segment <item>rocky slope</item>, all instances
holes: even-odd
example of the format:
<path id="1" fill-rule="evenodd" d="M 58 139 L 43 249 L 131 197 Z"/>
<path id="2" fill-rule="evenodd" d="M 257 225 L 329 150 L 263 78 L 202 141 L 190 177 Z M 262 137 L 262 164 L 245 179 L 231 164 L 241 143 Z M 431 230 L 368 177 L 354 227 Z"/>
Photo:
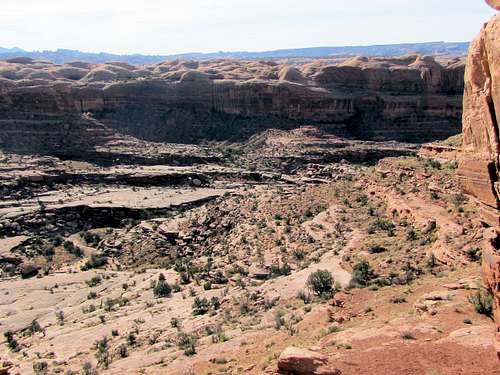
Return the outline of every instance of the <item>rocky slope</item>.
<path id="1" fill-rule="evenodd" d="M 495 320 L 500 326 L 500 242 L 499 187 L 500 165 L 499 161 L 500 151 L 499 131 L 500 115 L 500 16 L 497 15 L 484 26 L 479 35 L 472 44 L 466 66 L 463 123 L 463 154 L 461 158 L 459 174 L 465 191 L 476 198 L 481 208 L 481 219 L 487 229 L 483 249 L 483 269 L 486 283 L 493 293 L 495 309 Z M 500 356 L 500 331 L 497 335 L 497 352 Z M 500 5 L 497 1 L 487 1 L 499 10 Z"/>
<path id="2" fill-rule="evenodd" d="M 240 140 L 268 128 L 293 128 L 301 124 L 315 124 L 328 131 L 368 139 L 390 139 L 410 141 L 422 141 L 449 136 L 458 132 L 460 123 L 464 65 L 458 58 L 443 66 L 430 57 L 416 55 L 397 58 L 353 58 L 336 65 L 319 60 L 294 66 L 265 61 L 218 60 L 202 61 L 173 61 L 147 66 L 135 66 L 118 62 L 99 64 L 77 62 L 60 65 L 23 58 L 0 61 L 0 144 L 7 149 L 19 151 L 56 152 L 63 154 L 78 154 L 112 138 L 116 131 L 133 135 L 149 141 L 196 142 L 203 140 Z"/>

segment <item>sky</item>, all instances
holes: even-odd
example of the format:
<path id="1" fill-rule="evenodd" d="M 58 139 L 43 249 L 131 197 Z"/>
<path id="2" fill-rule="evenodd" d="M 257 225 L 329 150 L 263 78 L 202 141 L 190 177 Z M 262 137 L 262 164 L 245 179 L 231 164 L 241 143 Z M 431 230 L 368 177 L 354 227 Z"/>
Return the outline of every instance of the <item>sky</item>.
<path id="1" fill-rule="evenodd" d="M 18 47 L 28 50 L 76 49 L 88 52 L 106 52 L 124 54 L 138 53 L 145 54 L 172 54 L 188 52 L 253 51 L 309 47 L 409 43 L 431 41 L 469 41 L 478 33 L 481 27 L 495 12 L 480 0 L 257 0 L 14 0 L 1 0 L 0 19 L 0 47 Z"/>

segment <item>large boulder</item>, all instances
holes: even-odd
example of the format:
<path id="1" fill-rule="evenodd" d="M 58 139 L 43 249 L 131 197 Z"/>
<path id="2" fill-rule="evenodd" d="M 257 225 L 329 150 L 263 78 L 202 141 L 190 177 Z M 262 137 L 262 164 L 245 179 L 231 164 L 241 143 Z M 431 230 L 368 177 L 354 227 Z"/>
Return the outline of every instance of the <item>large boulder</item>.
<path id="1" fill-rule="evenodd" d="M 309 350 L 290 346 L 282 352 L 278 360 L 278 368 L 282 374 L 293 375 L 342 375 L 341 371 L 335 367 L 325 355 Z"/>

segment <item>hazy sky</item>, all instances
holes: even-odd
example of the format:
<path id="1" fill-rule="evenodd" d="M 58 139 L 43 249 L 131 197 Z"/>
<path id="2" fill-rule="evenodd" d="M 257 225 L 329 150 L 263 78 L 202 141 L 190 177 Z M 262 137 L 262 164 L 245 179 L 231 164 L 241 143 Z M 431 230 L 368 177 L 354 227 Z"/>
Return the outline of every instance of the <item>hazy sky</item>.
<path id="1" fill-rule="evenodd" d="M 64 48 L 95 52 L 165 54 L 196 51 L 201 52 L 245 50 L 254 51 L 289 48 L 328 46 L 380 44 L 431 41 L 468 41 L 477 34 L 483 22 L 487 21 L 495 12 L 481 0 L 257 0 L 15 0 L 1 0 L 0 15 L 0 46 L 38 50 Z"/>

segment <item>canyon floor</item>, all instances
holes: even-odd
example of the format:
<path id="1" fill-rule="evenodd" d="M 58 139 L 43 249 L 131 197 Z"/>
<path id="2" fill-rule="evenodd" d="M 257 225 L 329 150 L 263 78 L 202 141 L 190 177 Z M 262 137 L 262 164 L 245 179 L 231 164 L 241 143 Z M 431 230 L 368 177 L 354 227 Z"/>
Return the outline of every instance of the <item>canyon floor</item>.
<path id="1" fill-rule="evenodd" d="M 353 141 L 325 134 L 313 127 L 305 126 L 291 131 L 268 130 L 242 143 L 212 143 L 193 145 L 153 143 L 122 135 L 101 146 L 90 157 L 79 160 L 27 154 L 0 153 L 0 331 L 6 335 L 0 351 L 0 374 L 276 374 L 299 373 L 316 355 L 310 374 L 459 375 L 500 374 L 492 343 L 495 330 L 482 289 L 479 260 L 482 231 L 474 203 L 460 193 L 456 178 L 453 141 L 422 152 L 413 144 Z M 334 292 L 324 296 L 308 288 L 308 276 L 319 270 L 329 270 L 335 282 Z M 285 358 L 292 346 L 295 354 Z"/>

